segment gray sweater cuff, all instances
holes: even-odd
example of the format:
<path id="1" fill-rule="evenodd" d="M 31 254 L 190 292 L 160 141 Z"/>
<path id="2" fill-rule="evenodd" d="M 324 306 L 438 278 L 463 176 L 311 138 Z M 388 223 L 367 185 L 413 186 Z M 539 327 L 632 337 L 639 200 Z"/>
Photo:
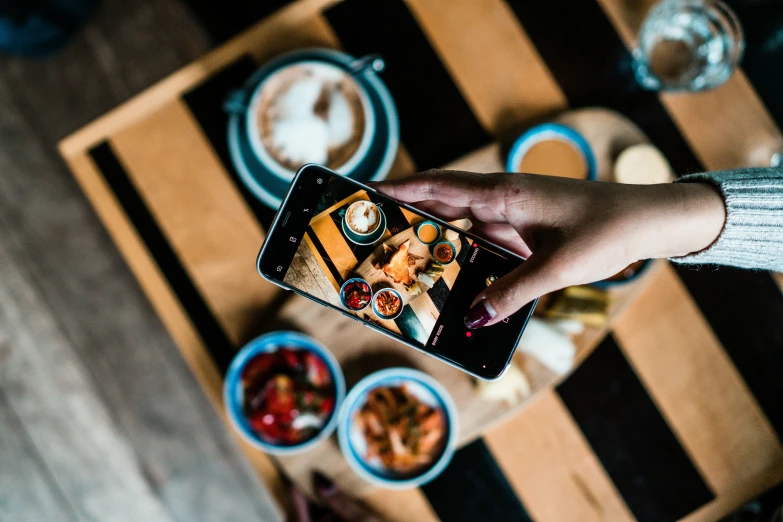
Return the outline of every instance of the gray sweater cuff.
<path id="1" fill-rule="evenodd" d="M 712 264 L 729 265 L 744 268 L 783 271 L 783 168 L 757 168 L 738 171 L 728 171 L 688 175 L 681 178 L 677 182 L 709 182 L 718 187 L 722 194 L 726 207 L 727 215 L 724 228 L 716 241 L 706 249 L 684 257 L 674 258 L 674 262 L 692 264 Z"/>

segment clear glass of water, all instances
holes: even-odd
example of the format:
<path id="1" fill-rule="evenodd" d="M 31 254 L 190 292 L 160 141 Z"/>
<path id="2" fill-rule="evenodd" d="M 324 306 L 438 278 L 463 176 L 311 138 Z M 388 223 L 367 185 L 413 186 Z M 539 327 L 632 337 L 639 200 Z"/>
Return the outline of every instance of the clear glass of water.
<path id="1" fill-rule="evenodd" d="M 699 91 L 717 87 L 729 78 L 741 59 L 744 49 L 744 38 L 742 28 L 735 14 L 723 3 L 717 0 L 660 0 L 651 10 L 642 25 L 636 47 L 633 51 L 635 73 L 638 81 L 644 88 L 651 90 L 684 91 Z"/>

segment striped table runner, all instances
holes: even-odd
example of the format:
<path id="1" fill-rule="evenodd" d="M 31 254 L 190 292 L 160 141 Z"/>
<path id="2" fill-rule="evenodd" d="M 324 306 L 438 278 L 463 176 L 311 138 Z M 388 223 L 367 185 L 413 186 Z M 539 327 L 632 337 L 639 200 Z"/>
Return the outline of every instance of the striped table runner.
<path id="1" fill-rule="evenodd" d="M 256 276 L 252 262 L 273 214 L 242 187 L 229 161 L 221 103 L 227 91 L 241 84 L 260 62 L 284 51 L 305 46 L 339 47 L 354 55 L 380 52 L 388 63 L 384 78 L 398 106 L 403 147 L 394 168 L 395 175 L 444 165 L 469 152 L 514 136 L 520 129 L 563 109 L 597 105 L 617 110 L 639 125 L 680 174 L 763 163 L 783 142 L 779 128 L 783 118 L 783 73 L 778 65 L 783 54 L 773 35 L 783 27 L 783 9 L 773 1 L 732 1 L 749 36 L 744 69 L 715 91 L 690 95 L 658 94 L 641 90 L 634 81 L 629 48 L 651 0 L 545 0 L 304 0 L 288 4 L 277 0 L 235 10 L 223 3 L 193 3 L 218 38 L 228 37 L 265 14 L 270 16 L 190 67 L 185 68 L 62 142 L 62 153 L 209 396 L 219 405 L 221 376 L 238 346 L 254 335 L 282 303 L 281 293 Z M 416 491 L 371 493 L 365 501 L 391 520 L 464 520 L 609 521 L 714 520 L 783 479 L 783 300 L 780 276 L 725 268 L 697 270 L 666 265 L 612 326 L 612 331 L 563 384 L 538 396 L 515 418 L 462 448 L 441 478 Z M 276 470 L 265 456 L 248 449 L 248 457 L 282 499 Z"/>

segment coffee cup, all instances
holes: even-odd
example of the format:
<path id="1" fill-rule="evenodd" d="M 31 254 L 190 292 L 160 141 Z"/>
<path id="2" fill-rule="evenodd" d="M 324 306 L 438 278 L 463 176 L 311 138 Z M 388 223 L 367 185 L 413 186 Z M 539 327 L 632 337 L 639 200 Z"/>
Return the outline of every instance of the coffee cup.
<path id="1" fill-rule="evenodd" d="M 372 202 L 367 200 L 360 200 L 352 203 L 345 211 L 343 216 L 344 228 L 348 229 L 353 237 L 357 238 L 361 241 L 368 240 L 378 235 L 378 233 L 385 221 L 383 214 L 379 206 Z"/>
<path id="2" fill-rule="evenodd" d="M 586 139 L 579 133 L 573 129 L 561 124 L 547 123 L 533 127 L 519 137 L 512 146 L 509 153 L 506 166 L 506 171 L 533 174 L 541 174 L 579 179 L 586 179 L 593 180 L 597 179 L 597 169 L 596 160 L 591 148 Z"/>
<path id="3" fill-rule="evenodd" d="M 291 180 L 300 167 L 308 163 L 320 164 L 348 176 L 368 154 L 375 134 L 376 118 L 366 87 L 354 77 L 369 67 L 378 70 L 384 65 L 376 56 L 352 62 L 349 66 L 325 60 L 312 59 L 290 60 L 267 75 L 255 88 L 249 96 L 245 111 L 245 131 L 253 152 L 257 158 L 271 173 L 285 180 Z"/>

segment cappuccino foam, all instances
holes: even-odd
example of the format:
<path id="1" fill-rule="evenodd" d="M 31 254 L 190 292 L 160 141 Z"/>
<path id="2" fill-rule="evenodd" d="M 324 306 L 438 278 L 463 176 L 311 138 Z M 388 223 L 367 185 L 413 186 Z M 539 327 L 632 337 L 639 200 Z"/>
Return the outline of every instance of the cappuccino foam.
<path id="1" fill-rule="evenodd" d="M 358 149 L 364 132 L 364 114 L 357 85 L 350 76 L 336 67 L 323 64 L 303 64 L 289 67 L 275 75 L 264 88 L 257 113 L 259 131 L 263 144 L 273 158 L 288 169 L 295 170 L 307 163 L 316 163 L 336 169 L 347 162 Z"/>
<path id="2" fill-rule="evenodd" d="M 346 217 L 349 227 L 358 233 L 365 234 L 372 232 L 378 227 L 379 223 L 378 209 L 375 204 L 367 201 L 360 201 L 352 204 L 348 209 Z"/>

